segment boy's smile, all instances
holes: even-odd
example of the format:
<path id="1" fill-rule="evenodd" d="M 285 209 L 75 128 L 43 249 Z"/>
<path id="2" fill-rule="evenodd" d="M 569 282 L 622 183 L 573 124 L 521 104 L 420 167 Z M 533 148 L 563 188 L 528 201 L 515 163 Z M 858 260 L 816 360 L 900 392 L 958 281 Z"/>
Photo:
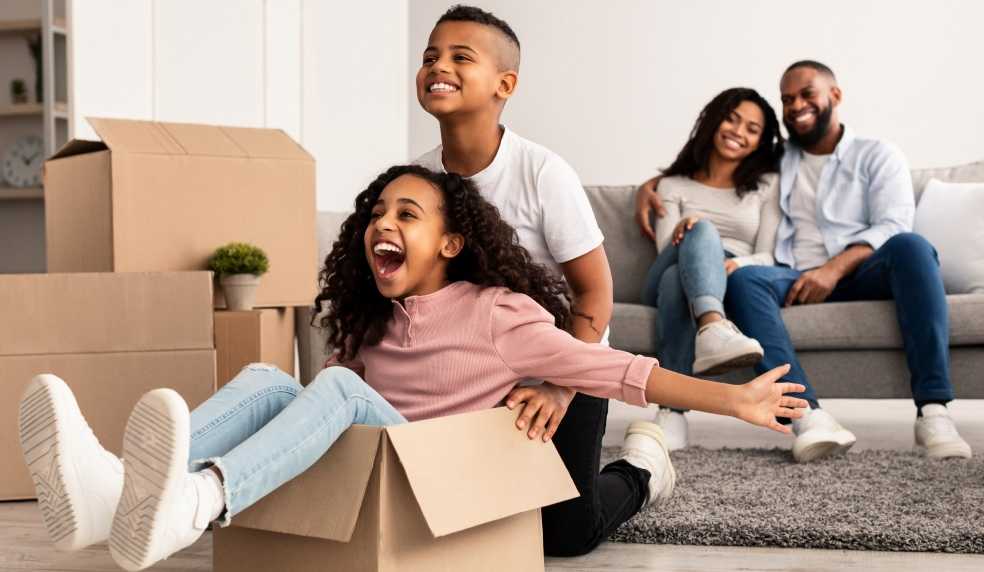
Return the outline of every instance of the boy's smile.
<path id="1" fill-rule="evenodd" d="M 414 175 L 402 175 L 387 185 L 374 206 L 364 236 L 365 255 L 371 269 L 377 288 L 384 297 L 395 299 L 432 293 L 447 285 L 446 270 L 448 261 L 460 251 L 461 235 L 446 233 L 442 194 L 429 182 Z"/>

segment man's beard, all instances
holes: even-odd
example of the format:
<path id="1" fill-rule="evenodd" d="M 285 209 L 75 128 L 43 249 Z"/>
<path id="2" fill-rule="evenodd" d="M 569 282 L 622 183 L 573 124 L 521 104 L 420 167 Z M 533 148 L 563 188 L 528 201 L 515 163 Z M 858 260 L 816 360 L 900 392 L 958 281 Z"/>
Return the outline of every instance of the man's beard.
<path id="1" fill-rule="evenodd" d="M 789 140 L 801 148 L 805 149 L 810 148 L 817 144 L 822 138 L 828 134 L 831 126 L 831 119 L 833 108 L 828 101 L 828 105 L 817 113 L 814 125 L 809 131 L 803 134 L 799 134 L 795 129 L 792 123 L 784 118 L 783 122 L 787 129 Z"/>

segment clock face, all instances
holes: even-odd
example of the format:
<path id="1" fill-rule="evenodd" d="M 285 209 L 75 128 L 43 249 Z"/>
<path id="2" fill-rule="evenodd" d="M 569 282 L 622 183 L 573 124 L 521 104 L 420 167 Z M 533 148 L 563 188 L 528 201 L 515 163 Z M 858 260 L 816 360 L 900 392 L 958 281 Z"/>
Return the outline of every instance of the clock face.
<path id="1" fill-rule="evenodd" d="M 19 138 L 6 150 L 2 162 L 2 174 L 7 183 L 15 187 L 35 187 L 40 186 L 42 165 L 44 158 L 42 138 L 34 135 L 27 135 Z"/>

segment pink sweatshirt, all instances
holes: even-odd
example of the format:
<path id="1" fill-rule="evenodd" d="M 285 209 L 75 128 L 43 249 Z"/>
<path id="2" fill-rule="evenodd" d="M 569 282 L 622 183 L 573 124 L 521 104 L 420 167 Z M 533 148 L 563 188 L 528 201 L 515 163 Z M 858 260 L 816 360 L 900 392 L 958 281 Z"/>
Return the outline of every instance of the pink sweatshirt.
<path id="1" fill-rule="evenodd" d="M 594 396 L 617 399 L 635 405 L 646 406 L 645 389 L 650 371 L 659 364 L 655 358 L 634 355 L 598 344 L 588 344 L 555 327 L 553 316 L 529 297 L 503 288 L 487 288 L 460 280 L 430 295 L 407 297 L 403 304 L 393 301 L 393 316 L 379 345 L 361 347 L 355 361 L 343 364 L 355 370 L 398 411 L 411 421 L 491 408 L 499 405 L 520 380 L 541 379 Z"/>

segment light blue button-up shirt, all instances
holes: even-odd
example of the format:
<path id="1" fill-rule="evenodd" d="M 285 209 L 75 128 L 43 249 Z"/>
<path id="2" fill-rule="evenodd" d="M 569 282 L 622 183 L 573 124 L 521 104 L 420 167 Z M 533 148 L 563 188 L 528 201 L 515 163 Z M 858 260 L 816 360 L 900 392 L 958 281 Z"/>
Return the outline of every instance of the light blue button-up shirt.
<path id="1" fill-rule="evenodd" d="M 910 171 L 905 156 L 894 146 L 882 141 L 858 137 L 846 126 L 841 139 L 821 171 L 817 191 L 817 223 L 828 254 L 831 259 L 853 244 L 867 244 L 876 250 L 893 235 L 911 231 L 914 219 L 915 203 Z M 777 233 L 775 252 L 776 262 L 794 267 L 793 240 L 796 230 L 790 215 L 790 195 L 793 191 L 803 150 L 788 141 L 781 165 L 780 184 L 780 204 L 783 214 Z"/>

